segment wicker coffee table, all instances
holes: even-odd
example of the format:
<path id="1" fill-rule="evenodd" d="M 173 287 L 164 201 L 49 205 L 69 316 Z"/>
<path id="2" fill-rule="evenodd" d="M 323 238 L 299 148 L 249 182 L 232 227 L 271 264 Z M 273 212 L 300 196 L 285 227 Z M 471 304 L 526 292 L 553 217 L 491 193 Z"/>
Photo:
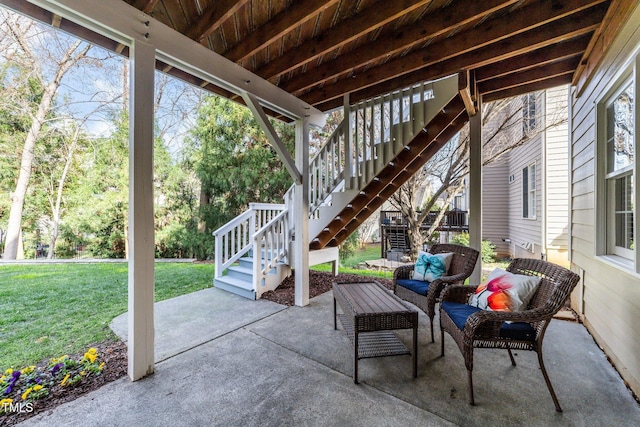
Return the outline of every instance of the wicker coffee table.
<path id="1" fill-rule="evenodd" d="M 334 309 L 334 329 L 337 329 L 337 319 L 339 318 L 354 348 L 354 370 L 353 375 L 354 383 L 358 383 L 358 359 L 410 354 L 412 355 L 413 377 L 417 377 L 417 342 L 418 312 L 390 292 L 378 282 L 365 282 L 363 283 L 333 283 Z M 410 352 L 392 331 L 397 329 L 413 329 L 413 348 Z M 337 314 L 337 303 L 341 307 L 343 314 Z"/>

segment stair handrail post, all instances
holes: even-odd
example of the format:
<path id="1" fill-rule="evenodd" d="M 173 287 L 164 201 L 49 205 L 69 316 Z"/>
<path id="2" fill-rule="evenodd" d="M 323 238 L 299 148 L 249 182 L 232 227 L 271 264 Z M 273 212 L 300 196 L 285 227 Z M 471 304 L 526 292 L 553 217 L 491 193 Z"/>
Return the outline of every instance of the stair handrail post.
<path id="1" fill-rule="evenodd" d="M 222 245 L 222 235 L 214 233 L 213 233 L 215 240 L 215 244 L 214 248 L 215 266 L 214 277 L 217 278 L 222 277 L 222 267 L 223 261 L 222 263 L 223 255 L 222 257 L 223 252 Z"/>

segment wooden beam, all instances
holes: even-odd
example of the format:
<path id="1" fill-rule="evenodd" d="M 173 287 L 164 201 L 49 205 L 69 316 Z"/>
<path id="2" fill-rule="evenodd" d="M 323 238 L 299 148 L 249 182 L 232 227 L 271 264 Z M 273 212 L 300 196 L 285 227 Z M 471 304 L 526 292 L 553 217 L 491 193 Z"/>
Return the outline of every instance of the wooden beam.
<path id="1" fill-rule="evenodd" d="M 234 62 L 242 61 L 272 43 L 283 35 L 336 4 L 340 0 L 306 0 L 293 3 L 290 7 L 285 9 L 274 17 L 226 52 L 223 55 Z"/>
<path id="2" fill-rule="evenodd" d="M 246 104 L 265 133 L 268 139 L 283 162 L 285 167 L 294 181 L 295 185 L 302 185 L 303 180 L 302 176 L 295 163 L 288 152 L 284 144 L 269 121 L 257 98 L 247 92 L 243 93 L 243 98 Z"/>
<path id="3" fill-rule="evenodd" d="M 524 84 L 529 84 L 559 76 L 568 75 L 572 76 L 580 60 L 580 56 L 575 56 L 566 60 L 553 63 L 535 68 L 530 69 L 478 83 L 478 87 L 479 93 L 485 95 L 492 92 L 506 90 L 513 87 L 521 86 Z"/>
<path id="4" fill-rule="evenodd" d="M 499 91 L 489 93 L 483 97 L 484 102 L 489 102 L 520 95 L 536 91 L 543 90 L 563 85 L 570 84 L 572 80 L 572 75 L 568 74 L 550 78 L 545 80 L 540 80 L 533 83 L 522 85 Z"/>
<path id="5" fill-rule="evenodd" d="M 458 89 L 468 115 L 471 117 L 477 113 L 475 102 L 476 96 L 476 91 L 475 78 L 473 78 L 468 71 L 458 73 Z"/>
<path id="6" fill-rule="evenodd" d="M 355 68 L 355 77 L 350 79 L 354 82 L 376 78 L 374 70 L 385 69 L 381 73 L 387 75 L 391 72 L 395 75 L 406 73 L 443 60 L 472 51 L 545 25 L 575 15 L 577 21 L 586 4 L 593 6 L 601 3 L 605 0 L 565 0 L 562 8 L 556 8 L 555 0 L 543 0 L 516 10 L 509 14 L 507 20 L 503 15 L 488 20 L 467 31 L 462 32 L 426 47 L 396 58 L 374 67 L 363 73 L 358 73 L 358 68 L 371 63 L 371 57 L 380 58 L 381 54 L 393 53 L 379 48 L 375 43 L 367 47 L 365 51 L 352 52 L 348 55 L 343 55 L 335 60 L 280 85 L 283 89 L 294 94 L 332 79 Z"/>
<path id="7" fill-rule="evenodd" d="M 195 17 L 191 20 L 196 23 L 185 33 L 191 39 L 201 42 L 220 26 L 248 2 L 248 0 L 220 0 L 214 2 L 206 9 L 205 9 L 200 17 Z"/>
<path id="8" fill-rule="evenodd" d="M 565 42 L 555 44 L 545 47 L 539 49 L 479 68 L 475 70 L 475 78 L 478 83 L 505 75 L 544 65 L 573 57 L 582 55 L 591 37 L 591 33 Z"/>
<path id="9" fill-rule="evenodd" d="M 485 2 L 458 2 L 427 15 L 418 22 L 402 30 L 399 34 L 393 33 L 352 50 L 348 55 L 342 55 L 332 61 L 324 62 L 322 66 L 279 85 L 290 93 L 301 91 L 323 82 L 330 80 L 357 67 L 361 67 L 378 61 L 390 55 L 397 54 L 419 43 L 424 43 L 431 38 L 448 33 L 463 25 L 477 21 L 492 12 L 515 2 L 509 1 L 490 0 Z"/>
<path id="10" fill-rule="evenodd" d="M 256 74 L 268 79 L 281 75 L 316 59 L 325 54 L 341 47 L 361 36 L 375 30 L 400 17 L 430 3 L 433 0 L 413 0 L 409 1 L 389 1 L 376 3 L 354 16 L 340 22 L 324 33 L 320 34 L 285 53 L 284 55 L 273 60 L 256 70 Z"/>
<path id="11" fill-rule="evenodd" d="M 365 74 L 346 80 L 342 80 L 300 97 L 313 105 L 318 104 L 319 108 L 339 107 L 339 100 L 333 100 L 345 92 L 351 92 L 352 103 L 372 97 L 396 88 L 405 87 L 416 82 L 434 79 L 452 74 L 462 69 L 473 69 L 511 58 L 547 46 L 562 42 L 591 33 L 599 26 L 599 22 L 606 10 L 606 5 L 596 5 L 593 9 L 579 12 L 575 15 L 567 16 L 556 22 L 547 23 L 541 27 L 533 28 L 512 38 L 503 38 L 499 42 L 443 60 L 430 61 L 430 65 L 407 73 L 402 70 L 412 69 L 413 60 L 409 59 L 409 65 L 403 64 L 401 58 L 370 70 Z M 449 48 L 448 39 L 441 43 Z M 440 50 L 440 46 L 435 45 L 430 48 Z"/>
<path id="12" fill-rule="evenodd" d="M 59 28 L 62 20 L 62 17 L 56 14 L 53 14 L 52 19 L 51 25 L 55 28 Z"/>
<path id="13" fill-rule="evenodd" d="M 572 84 L 577 87 L 575 97 L 579 97 L 601 63 L 606 53 L 614 38 L 629 19 L 636 8 L 640 6 L 637 1 L 623 0 L 612 0 L 609 8 L 601 24 L 585 52 L 581 62 L 574 76 Z"/>

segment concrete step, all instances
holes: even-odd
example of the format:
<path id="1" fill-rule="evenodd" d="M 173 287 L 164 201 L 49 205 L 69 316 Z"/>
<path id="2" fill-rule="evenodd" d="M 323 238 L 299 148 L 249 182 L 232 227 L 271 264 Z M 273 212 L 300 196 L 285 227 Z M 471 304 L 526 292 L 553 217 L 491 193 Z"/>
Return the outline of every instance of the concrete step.
<path id="1" fill-rule="evenodd" d="M 222 289 L 249 299 L 255 300 L 256 296 L 252 283 L 240 279 L 236 277 L 225 276 L 214 279 L 214 286 L 217 288 Z"/>

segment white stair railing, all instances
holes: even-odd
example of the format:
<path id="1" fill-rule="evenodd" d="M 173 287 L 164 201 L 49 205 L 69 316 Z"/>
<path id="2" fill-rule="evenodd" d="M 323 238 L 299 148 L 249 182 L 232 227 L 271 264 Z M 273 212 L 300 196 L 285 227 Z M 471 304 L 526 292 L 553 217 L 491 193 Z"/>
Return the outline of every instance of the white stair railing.
<path id="1" fill-rule="evenodd" d="M 253 273 L 254 289 L 256 292 L 256 298 L 260 298 L 261 293 L 274 289 L 280 283 L 269 283 L 267 276 L 282 263 L 286 263 L 288 254 L 290 241 L 289 210 L 283 210 L 254 234 L 253 241 L 254 248 L 253 267 Z M 261 252 L 258 254 L 254 253 L 257 251 Z"/>
<path id="2" fill-rule="evenodd" d="M 285 204 L 250 203 L 248 210 L 213 232 L 215 239 L 215 278 L 222 277 L 224 271 L 253 248 L 255 234 L 285 210 Z"/>
<path id="3" fill-rule="evenodd" d="M 310 162 L 309 192 L 310 216 L 314 213 L 337 188 L 344 182 L 344 189 L 362 188 L 391 161 L 410 139 L 426 126 L 428 117 L 424 102 L 434 97 L 433 83 L 425 82 L 408 88 L 361 102 L 349 107 L 349 120 L 343 120 L 326 142 Z"/>

